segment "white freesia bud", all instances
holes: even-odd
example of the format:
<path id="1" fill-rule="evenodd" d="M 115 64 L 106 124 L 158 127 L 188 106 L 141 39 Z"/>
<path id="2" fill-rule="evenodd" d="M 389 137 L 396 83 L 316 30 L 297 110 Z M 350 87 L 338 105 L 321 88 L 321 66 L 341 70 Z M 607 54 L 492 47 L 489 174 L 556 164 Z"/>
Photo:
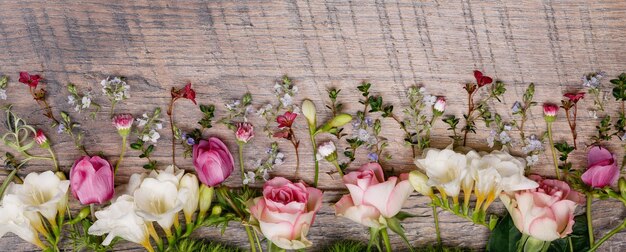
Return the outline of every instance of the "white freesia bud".
<path id="1" fill-rule="evenodd" d="M 185 218 L 187 224 L 191 223 L 194 212 L 198 209 L 199 193 L 199 183 L 197 178 L 194 174 L 186 173 L 182 178 L 180 182 L 180 188 L 186 188 L 188 192 L 187 199 L 183 207 L 183 211 Z"/>
<path id="2" fill-rule="evenodd" d="M 316 109 L 314 103 L 310 100 L 309 99 L 305 99 L 302 104 L 302 113 L 307 120 L 309 125 L 309 127 L 314 129 L 316 126 Z"/>
<path id="3" fill-rule="evenodd" d="M 70 180 L 62 180 L 50 170 L 39 174 L 34 172 L 27 175 L 23 184 L 12 184 L 9 190 L 10 192 L 14 193 L 19 200 L 25 207 L 25 211 L 32 213 L 25 215 L 34 223 L 41 223 L 36 213 L 38 212 L 47 219 L 50 223 L 55 224 L 56 222 L 56 217 L 59 207 L 65 207 L 67 200 L 67 192 L 70 184 Z"/>
<path id="4" fill-rule="evenodd" d="M 42 249 L 46 248 L 39 238 L 35 229 L 31 224 L 29 219 L 24 215 L 25 209 L 24 205 L 19 200 L 17 196 L 12 194 L 6 194 L 2 201 L 2 206 L 0 206 L 0 237 L 4 236 L 7 233 L 13 233 L 22 239 L 37 246 Z"/>
<path id="5" fill-rule="evenodd" d="M 209 187 L 203 184 L 202 184 L 200 188 L 199 209 L 199 218 L 204 218 L 204 217 L 206 213 L 209 209 L 212 203 L 213 198 L 214 194 L 214 187 Z"/>
<path id="6" fill-rule="evenodd" d="M 88 230 L 88 233 L 92 235 L 101 235 L 108 234 L 102 243 L 102 245 L 108 246 L 116 236 L 128 241 L 143 245 L 148 251 L 153 251 L 149 242 L 148 229 L 145 220 L 136 214 L 134 200 L 132 196 L 128 195 L 121 195 L 116 201 L 106 208 L 94 213 L 97 219 Z"/>
<path id="7" fill-rule="evenodd" d="M 431 197 L 434 195 L 433 192 L 432 187 L 427 184 L 428 182 L 428 177 L 420 171 L 414 170 L 409 173 L 409 181 L 415 190 L 421 194 L 427 196 Z"/>

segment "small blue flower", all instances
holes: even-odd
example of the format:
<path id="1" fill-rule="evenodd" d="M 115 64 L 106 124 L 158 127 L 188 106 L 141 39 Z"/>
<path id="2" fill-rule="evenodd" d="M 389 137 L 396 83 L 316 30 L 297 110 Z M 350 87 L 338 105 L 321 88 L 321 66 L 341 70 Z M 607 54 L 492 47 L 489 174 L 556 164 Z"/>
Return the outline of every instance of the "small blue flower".
<path id="1" fill-rule="evenodd" d="M 378 162 L 378 155 L 375 153 L 369 153 L 368 156 L 369 159 L 374 162 Z"/>
<path id="2" fill-rule="evenodd" d="M 62 134 L 65 130 L 65 125 L 63 124 L 59 124 L 57 132 L 58 134 Z"/>
<path id="3" fill-rule="evenodd" d="M 365 122 L 368 127 L 372 127 L 373 125 L 373 119 L 370 117 L 366 117 L 365 120 Z"/>
<path id="4" fill-rule="evenodd" d="M 511 109 L 512 111 L 512 113 L 517 113 L 521 110 L 522 104 L 518 101 L 516 101 L 513 105 Z"/>
<path id="5" fill-rule="evenodd" d="M 195 140 L 192 138 L 190 137 L 186 139 L 186 143 L 189 145 L 193 145 L 195 144 Z"/>

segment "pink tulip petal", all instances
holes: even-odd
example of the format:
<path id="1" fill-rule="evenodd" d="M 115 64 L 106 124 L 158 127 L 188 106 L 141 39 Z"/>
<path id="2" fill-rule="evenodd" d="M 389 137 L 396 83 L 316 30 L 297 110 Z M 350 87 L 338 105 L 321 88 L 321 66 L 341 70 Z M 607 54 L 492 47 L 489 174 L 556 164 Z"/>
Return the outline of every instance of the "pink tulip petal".
<path id="1" fill-rule="evenodd" d="M 607 162 L 605 161 L 607 160 L 613 159 L 613 157 L 609 150 L 600 146 L 593 146 L 588 152 L 588 167 L 590 167 L 596 165 L 599 163 Z"/>

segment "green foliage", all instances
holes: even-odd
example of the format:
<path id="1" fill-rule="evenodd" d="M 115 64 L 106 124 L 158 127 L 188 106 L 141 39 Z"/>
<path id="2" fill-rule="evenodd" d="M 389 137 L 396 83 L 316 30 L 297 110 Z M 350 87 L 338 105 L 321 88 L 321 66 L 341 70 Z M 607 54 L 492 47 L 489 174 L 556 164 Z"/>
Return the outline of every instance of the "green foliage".
<path id="1" fill-rule="evenodd" d="M 522 235 L 516 227 L 510 215 L 508 215 L 501 219 L 501 220 L 492 231 L 487 246 L 487 251 L 492 252 L 517 252 L 519 243 Z M 556 240 L 551 243 L 548 252 L 570 252 L 569 241 L 570 238 L 573 246 L 573 251 L 585 251 L 589 249 L 586 215 L 579 215 L 574 218 L 575 222 L 573 227 L 573 231 L 568 237 Z"/>
<path id="2" fill-rule="evenodd" d="M 332 88 L 327 90 L 329 99 L 330 99 L 331 103 L 325 106 L 331 110 L 333 117 L 335 117 L 343 111 L 343 104 L 338 102 L 337 101 L 338 96 L 341 91 L 341 89 L 338 90 L 334 88 Z M 348 134 L 342 133 L 344 127 L 340 127 L 335 129 L 330 132 L 332 134 L 338 139 L 340 139 L 346 135 Z"/>
<path id="3" fill-rule="evenodd" d="M 153 130 L 158 129 L 157 124 L 161 124 L 160 118 L 161 110 L 158 106 L 152 113 L 148 113 L 144 114 L 144 118 L 140 120 L 145 120 L 145 124 L 141 127 L 136 127 L 135 134 L 137 138 L 134 142 L 130 144 L 130 149 L 141 151 L 140 158 L 145 158 L 149 161 L 143 165 L 144 170 L 145 169 L 151 170 L 155 169 L 157 165 L 157 161 L 151 159 L 151 155 L 155 149 L 155 144 L 150 144 L 142 139 L 143 136 L 150 134 L 150 131 Z"/>
<path id="4" fill-rule="evenodd" d="M 31 136 L 36 133 L 35 129 L 19 116 L 12 112 L 11 105 L 4 108 L 6 113 L 4 124 L 5 128 L 8 132 L 3 135 L 2 138 L 4 145 L 9 147 L 13 149 L 18 152 L 23 153 L 33 147 L 35 142 Z"/>
<path id="5" fill-rule="evenodd" d="M 364 243 L 359 241 L 347 240 L 341 240 L 334 243 L 323 249 L 324 252 L 362 252 L 367 250 L 367 244 Z"/>
<path id="6" fill-rule="evenodd" d="M 626 73 L 622 73 L 615 79 L 611 79 L 610 82 L 615 86 L 612 90 L 613 97 L 617 100 L 626 101 Z"/>
<path id="7" fill-rule="evenodd" d="M 607 116 L 603 118 L 600 122 L 600 124 L 596 126 L 597 132 L 598 130 L 598 134 L 597 136 L 593 136 L 592 139 L 597 143 L 601 142 L 602 141 L 610 141 L 613 135 L 610 131 L 611 127 L 611 118 L 608 114 Z"/>
<path id="8" fill-rule="evenodd" d="M 172 251 L 183 252 L 242 252 L 245 251 L 233 246 L 223 244 L 211 241 L 196 239 L 189 238 L 185 239 L 179 240 L 175 247 Z"/>
<path id="9" fill-rule="evenodd" d="M 207 128 L 207 129 L 212 127 L 212 119 L 214 118 L 215 106 L 213 105 L 206 105 L 200 104 L 199 107 L 203 115 L 202 119 L 197 122 L 204 128 L 202 129 Z"/>
<path id="10" fill-rule="evenodd" d="M 558 165 L 558 167 L 562 170 L 567 171 L 571 171 L 572 169 L 572 164 L 571 162 L 567 162 L 568 156 L 575 148 L 574 146 L 570 146 L 567 142 L 562 142 L 560 143 L 555 143 L 554 145 L 555 149 L 560 153 L 559 160 L 564 163 Z"/>

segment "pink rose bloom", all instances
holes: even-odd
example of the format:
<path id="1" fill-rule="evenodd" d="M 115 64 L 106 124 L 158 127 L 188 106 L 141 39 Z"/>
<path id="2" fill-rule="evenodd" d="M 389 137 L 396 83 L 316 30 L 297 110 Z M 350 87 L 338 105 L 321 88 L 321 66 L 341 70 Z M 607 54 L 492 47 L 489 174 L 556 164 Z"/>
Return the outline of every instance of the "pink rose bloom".
<path id="1" fill-rule="evenodd" d="M 350 195 L 344 195 L 334 206 L 337 216 L 343 216 L 363 225 L 370 227 L 380 227 L 378 220 L 380 216 L 388 218 L 394 217 L 400 210 L 405 201 L 414 190 L 408 180 L 408 174 L 402 174 L 400 178 L 392 177 L 385 181 L 381 166 L 377 163 L 372 162 L 362 166 L 356 171 L 346 174 L 343 178 L 344 183 L 350 192 Z"/>
<path id="2" fill-rule="evenodd" d="M 226 145 L 219 139 L 212 137 L 207 140 L 200 140 L 198 144 L 193 146 L 193 161 L 199 180 L 204 184 L 211 187 L 220 184 L 230 176 L 234 168 L 234 160 Z"/>
<path id="3" fill-rule="evenodd" d="M 501 197 L 515 224 L 520 232 L 542 241 L 551 241 L 565 237 L 573 231 L 572 229 L 574 222 L 574 211 L 578 203 L 582 203 L 584 199 L 578 192 L 572 191 L 567 183 L 561 181 L 548 179 L 545 180 L 538 176 L 530 176 L 539 182 L 539 187 L 535 189 L 520 191 L 516 192 L 512 199 L 504 193 Z"/>
<path id="4" fill-rule="evenodd" d="M 70 183 L 72 194 L 84 205 L 95 203 L 101 204 L 110 200 L 114 194 L 114 176 L 113 169 L 109 162 L 97 156 L 90 157 L 88 156 L 84 156 L 75 161 L 70 172 Z"/>
<path id="5" fill-rule="evenodd" d="M 582 174 L 581 178 L 584 183 L 594 188 L 601 188 L 615 184 L 619 177 L 620 171 L 615 159 L 615 155 L 611 153 L 607 149 L 600 146 L 593 146 L 588 153 L 588 166 L 587 171 Z"/>
<path id="6" fill-rule="evenodd" d="M 254 128 L 252 124 L 245 122 L 240 122 L 242 123 L 237 123 L 236 137 L 238 141 L 245 143 L 246 143 L 254 137 Z"/>
<path id="7" fill-rule="evenodd" d="M 255 198 L 250 202 L 250 209 L 252 223 L 258 222 L 259 227 L 264 236 L 270 240 L 279 247 L 285 249 L 303 249 L 313 244 L 305 238 L 309 229 L 314 221 L 316 213 L 322 205 L 322 191 L 312 187 L 308 187 L 301 183 L 294 183 L 282 177 L 277 177 L 266 182 L 263 188 L 263 196 Z"/>

